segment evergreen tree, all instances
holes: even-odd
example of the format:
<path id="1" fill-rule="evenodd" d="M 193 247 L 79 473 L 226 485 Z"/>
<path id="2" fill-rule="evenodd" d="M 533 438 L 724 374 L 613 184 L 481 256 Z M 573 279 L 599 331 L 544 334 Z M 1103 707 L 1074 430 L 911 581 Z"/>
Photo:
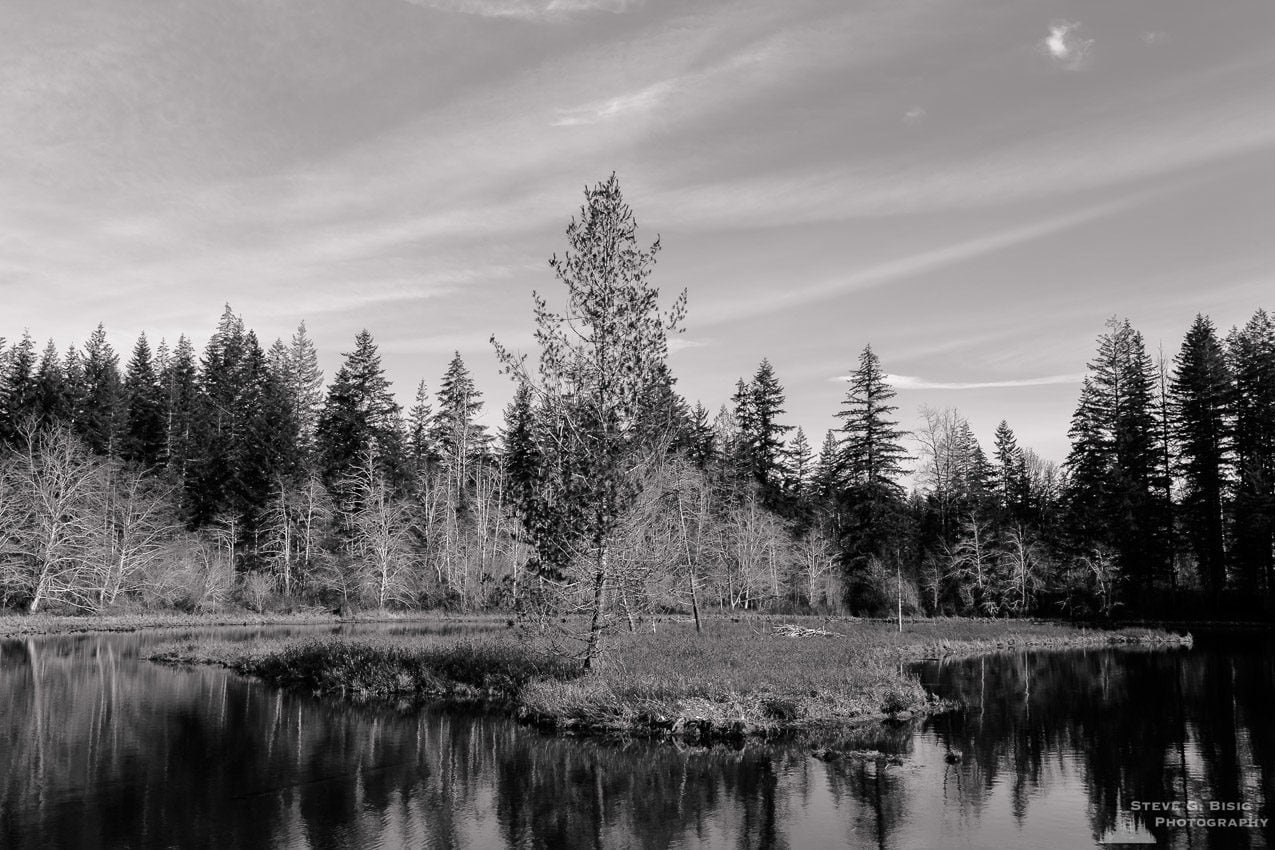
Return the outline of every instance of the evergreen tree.
<path id="1" fill-rule="evenodd" d="M 418 477 L 426 472 L 438 459 L 430 434 L 433 423 L 433 411 L 426 383 L 423 379 L 418 385 L 413 405 L 409 412 L 408 421 L 407 450 L 413 471 Z"/>
<path id="2" fill-rule="evenodd" d="M 354 468 L 369 444 L 375 444 L 377 461 L 389 481 L 399 481 L 402 450 L 399 422 L 401 410 L 392 393 L 390 383 L 385 377 L 379 353 L 370 333 L 363 329 L 356 335 L 354 349 L 348 352 L 330 387 L 316 428 L 316 446 L 323 473 L 330 486 L 337 486 Z"/>
<path id="3" fill-rule="evenodd" d="M 542 455 L 537 444 L 536 423 L 532 389 L 528 382 L 519 382 L 512 400 L 505 408 L 501 433 L 501 463 L 504 475 L 505 492 L 518 518 L 527 524 L 546 521 L 550 514 L 549 506 L 540 501 L 538 484 Z"/>
<path id="4" fill-rule="evenodd" d="M 807 494 L 814 471 L 814 458 L 812 449 L 802 428 L 798 427 L 790 446 L 785 451 L 786 462 L 785 489 L 794 498 L 804 498 Z"/>
<path id="5" fill-rule="evenodd" d="M 731 421 L 733 428 L 730 444 L 725 444 L 729 461 L 737 482 L 743 482 L 751 480 L 756 465 L 753 458 L 754 436 L 757 432 L 757 424 L 754 409 L 754 399 L 749 385 L 740 377 L 736 384 L 735 391 L 731 397 Z"/>
<path id="6" fill-rule="evenodd" d="M 28 422 L 35 416 L 38 386 L 36 373 L 37 369 L 34 339 L 25 330 L 21 340 L 11 348 L 0 373 L 0 438 L 11 442 L 18 438 Z"/>
<path id="7" fill-rule="evenodd" d="M 125 430 L 127 412 L 126 401 L 118 366 L 118 357 L 107 340 L 103 325 L 99 324 L 86 343 L 81 359 L 81 374 L 82 387 L 79 406 L 75 414 L 75 428 L 92 452 L 105 455 L 119 454 L 121 436 Z"/>
<path id="8" fill-rule="evenodd" d="M 783 492 L 785 434 L 793 427 L 779 424 L 779 418 L 784 412 L 784 392 L 769 361 L 763 358 L 748 390 L 751 402 L 746 406 L 748 427 L 744 432 L 752 476 L 760 488 L 764 504 L 772 508 L 779 506 Z"/>
<path id="9" fill-rule="evenodd" d="M 1016 436 L 1006 420 L 1002 419 L 995 432 L 993 453 L 995 460 L 994 478 L 997 494 L 1001 507 L 1010 517 L 1024 519 L 1029 511 L 1029 487 L 1024 453 L 1017 443 Z"/>
<path id="10" fill-rule="evenodd" d="M 1225 585 L 1226 563 L 1223 497 L 1226 485 L 1227 449 L 1227 429 L 1231 416 L 1231 377 L 1223 348 L 1209 319 L 1198 314 L 1175 360 L 1175 369 L 1171 384 L 1172 428 L 1178 456 L 1177 470 L 1183 485 L 1182 504 L 1187 533 L 1194 547 L 1203 587 L 1215 596 Z"/>
<path id="11" fill-rule="evenodd" d="M 658 367 L 656 376 L 647 387 L 639 403 L 635 430 L 647 443 L 656 444 L 672 453 L 686 454 L 692 450 L 694 437 L 691 413 L 686 402 L 674 389 L 676 381 L 666 363 Z"/>
<path id="12" fill-rule="evenodd" d="M 1232 331 L 1228 338 L 1227 350 L 1234 381 L 1234 426 L 1233 447 L 1236 477 L 1232 522 L 1234 545 L 1234 561 L 1241 587 L 1251 592 L 1264 591 L 1269 596 L 1275 594 L 1275 559 L 1271 556 L 1275 541 L 1275 321 L 1263 310 L 1258 310 L 1243 327 Z"/>
<path id="13" fill-rule="evenodd" d="M 893 494 L 901 498 L 904 492 L 898 482 L 904 471 L 903 464 L 910 459 L 901 443 L 907 434 L 897 428 L 898 422 L 890 417 L 897 411 L 897 406 L 890 404 L 896 394 L 886 380 L 876 355 L 868 345 L 860 355 L 859 368 L 852 374 L 847 394 L 837 418 L 842 421 L 841 430 L 842 435 L 839 465 L 847 485 Z"/>
<path id="14" fill-rule="evenodd" d="M 182 480 L 186 475 L 191 454 L 193 420 L 199 395 L 198 378 L 198 364 L 193 345 L 183 333 L 179 338 L 175 348 L 158 375 L 164 406 L 164 423 L 165 439 L 162 458 L 169 473 Z"/>
<path id="15" fill-rule="evenodd" d="M 318 420 L 323 403 L 323 376 L 318 364 L 317 350 L 307 331 L 305 323 L 301 322 L 287 344 L 280 340 L 272 347 L 269 361 L 276 380 L 282 388 L 297 426 L 299 451 L 307 457 L 313 450 Z"/>
<path id="16" fill-rule="evenodd" d="M 706 469 L 719 457 L 714 428 L 707 411 L 701 402 L 697 402 L 690 415 L 689 434 L 687 456 L 701 471 Z"/>
<path id="17" fill-rule="evenodd" d="M 1102 544 L 1118 552 L 1126 603 L 1135 601 L 1141 593 L 1153 590 L 1158 580 L 1166 575 L 1167 506 L 1163 505 L 1163 477 L 1166 473 L 1157 447 L 1154 408 L 1154 370 L 1141 337 L 1126 320 L 1114 318 L 1107 322 L 1108 331 L 1099 338 L 1098 354 L 1092 362 L 1071 427 L 1072 448 L 1066 465 L 1070 473 L 1071 524 L 1074 540 Z"/>
<path id="18" fill-rule="evenodd" d="M 165 443 L 165 404 L 145 333 L 139 337 L 127 367 L 124 382 L 126 421 L 120 452 L 122 457 L 148 467 L 155 465 L 160 459 Z"/>
<path id="19" fill-rule="evenodd" d="M 811 490 L 815 498 L 824 505 L 830 505 L 835 499 L 840 490 L 841 475 L 840 470 L 841 457 L 839 441 L 834 430 L 829 429 L 826 433 L 812 473 Z"/>
<path id="20" fill-rule="evenodd" d="M 907 517 L 902 488 L 897 480 L 903 473 L 903 463 L 909 459 L 901 443 L 905 436 L 891 417 L 898 408 L 890 403 L 896 394 L 886 381 L 877 356 L 868 345 L 861 354 L 858 369 L 852 374 L 847 396 L 837 416 L 842 420 L 839 465 L 841 480 L 837 511 L 846 600 L 853 610 L 878 611 L 887 603 L 876 580 L 883 564 L 899 565 L 907 539 Z"/>
<path id="21" fill-rule="evenodd" d="M 242 320 L 227 306 L 201 360 L 198 382 L 199 391 L 194 405 L 185 484 L 185 508 L 191 525 L 198 528 L 215 522 L 228 525 L 249 567 L 256 556 L 258 533 L 272 493 L 285 487 L 296 466 L 296 427 L 285 391 L 271 373 L 255 333 L 245 328 Z"/>
<path id="22" fill-rule="evenodd" d="M 75 402 L 71 395 L 71 388 L 67 379 L 63 365 L 54 342 L 50 339 L 42 354 L 36 377 L 36 388 L 34 408 L 37 420 L 47 427 L 57 423 L 70 422 Z"/>
<path id="23" fill-rule="evenodd" d="M 438 408 L 434 416 L 430 431 L 431 442 L 443 462 L 463 473 L 468 466 L 486 456 L 490 441 L 486 428 L 477 421 L 482 409 L 481 393 L 477 389 L 459 353 L 455 352 L 441 381 L 437 396 Z"/>

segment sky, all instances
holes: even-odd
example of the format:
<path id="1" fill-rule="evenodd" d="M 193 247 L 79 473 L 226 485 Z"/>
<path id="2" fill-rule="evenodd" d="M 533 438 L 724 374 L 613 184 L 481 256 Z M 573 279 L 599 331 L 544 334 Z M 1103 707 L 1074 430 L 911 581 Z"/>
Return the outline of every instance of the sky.
<path id="1" fill-rule="evenodd" d="M 770 0 L 164 0 L 3 0 L 0 16 L 0 335 L 80 344 L 100 321 L 125 357 L 142 331 L 153 343 L 185 332 L 202 348 L 226 303 L 268 344 L 305 321 L 329 378 L 360 328 L 370 329 L 405 405 L 422 378 L 434 389 L 453 351 L 459 351 L 485 394 L 491 424 L 511 394 L 488 338 L 530 351 L 533 289 L 554 301 L 562 294 L 548 266 L 589 186 L 616 172 L 644 240 L 662 239 L 654 280 L 667 299 L 688 290 L 689 318 L 670 358 L 682 394 L 715 410 L 766 356 L 787 391 L 787 423 L 803 426 L 816 447 L 845 395 L 845 378 L 869 343 L 893 378 L 902 425 L 915 427 L 921 406 L 958 408 L 986 443 L 1002 417 L 1042 456 L 1061 462 L 1081 377 L 1108 316 L 1125 317 L 1171 359 L 1196 312 L 1225 330 L 1275 301 L 1275 5 L 1267 0 L 1056 0 Z"/>

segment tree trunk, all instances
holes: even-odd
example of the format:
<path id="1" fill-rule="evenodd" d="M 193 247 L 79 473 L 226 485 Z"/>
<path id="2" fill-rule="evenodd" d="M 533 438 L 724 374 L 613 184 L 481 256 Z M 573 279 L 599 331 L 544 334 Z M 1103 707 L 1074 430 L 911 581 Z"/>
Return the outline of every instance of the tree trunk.
<path id="1" fill-rule="evenodd" d="M 694 569 L 692 568 L 690 574 L 690 583 L 692 610 L 693 617 L 697 634 L 702 633 L 702 627 L 698 602 L 696 582 Z"/>
<path id="2" fill-rule="evenodd" d="M 608 553 L 607 545 L 603 544 L 599 549 L 594 584 L 594 593 L 589 634 L 583 670 L 587 672 L 593 669 L 594 662 L 600 651 L 602 624 L 602 613 L 607 575 Z"/>

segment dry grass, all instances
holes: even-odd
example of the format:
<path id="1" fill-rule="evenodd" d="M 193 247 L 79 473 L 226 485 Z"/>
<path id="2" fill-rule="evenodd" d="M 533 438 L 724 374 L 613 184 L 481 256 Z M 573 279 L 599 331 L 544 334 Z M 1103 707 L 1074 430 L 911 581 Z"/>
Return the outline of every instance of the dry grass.
<path id="1" fill-rule="evenodd" d="M 1173 636 L 1145 629 L 1116 632 L 1080 629 L 1049 623 L 947 620 L 908 624 L 901 635 L 893 624 L 859 621 L 831 621 L 785 617 L 709 621 L 703 635 L 688 624 L 666 620 L 650 632 L 616 635 L 602 664 L 585 676 L 576 663 L 561 659 L 535 640 L 516 640 L 506 633 L 467 642 L 441 636 L 335 636 L 309 640 L 242 643 L 203 641 L 165 647 L 151 656 L 160 661 L 219 663 L 279 684 L 361 699 L 403 700 L 497 701 L 525 720 L 565 731 L 668 735 L 705 739 L 848 727 L 868 720 L 901 719 L 940 708 L 906 669 L 907 663 L 921 658 L 1010 648 L 1177 642 Z M 773 633 L 778 622 L 828 630 L 831 634 L 792 639 Z"/>

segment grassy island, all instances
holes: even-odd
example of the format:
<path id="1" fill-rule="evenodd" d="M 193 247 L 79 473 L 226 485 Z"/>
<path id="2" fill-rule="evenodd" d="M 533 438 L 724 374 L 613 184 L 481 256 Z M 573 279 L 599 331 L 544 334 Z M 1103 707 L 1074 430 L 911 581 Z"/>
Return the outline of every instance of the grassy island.
<path id="1" fill-rule="evenodd" d="M 1112 644 L 1189 644 L 1190 638 L 1148 629 L 1088 630 L 1058 624 L 1002 621 L 941 620 L 909 623 L 902 634 L 886 622 L 762 618 L 710 621 L 701 635 L 682 622 L 664 621 L 653 631 L 617 634 L 603 663 L 586 675 L 575 661 L 554 655 L 542 641 L 512 631 L 469 640 L 418 635 L 328 636 L 313 639 L 243 642 L 187 641 L 160 647 L 150 657 L 159 662 L 220 664 L 275 684 L 354 699 L 410 704 L 431 701 L 495 704 L 528 722 L 566 732 L 654 735 L 706 740 L 807 730 L 836 730 L 875 720 L 905 719 L 942 708 L 903 667 L 907 662 L 937 657 L 1022 648 L 1101 646 Z"/>

